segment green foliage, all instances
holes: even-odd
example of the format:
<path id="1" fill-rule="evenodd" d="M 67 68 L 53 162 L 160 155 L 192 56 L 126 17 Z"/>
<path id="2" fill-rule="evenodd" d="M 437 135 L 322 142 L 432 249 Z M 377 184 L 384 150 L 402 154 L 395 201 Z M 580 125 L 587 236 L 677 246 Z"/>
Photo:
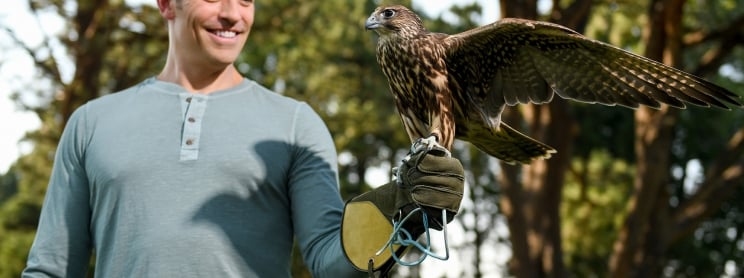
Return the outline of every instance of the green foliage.
<path id="1" fill-rule="evenodd" d="M 0 204 L 4 203 L 7 199 L 14 195 L 18 192 L 18 180 L 19 178 L 15 166 L 11 166 L 5 174 L 0 174 Z"/>
<path id="2" fill-rule="evenodd" d="M 6 230 L 0 227 L 0 235 L 2 235 L 2 242 L 0 242 L 0 277 L 19 277 L 19 274 L 25 266 L 25 259 L 27 255 L 35 234 L 35 232 Z"/>
<path id="3" fill-rule="evenodd" d="M 666 271 L 673 274 L 668 276 L 681 277 L 724 277 L 726 273 L 732 277 L 744 274 L 744 201 L 744 187 L 739 187 L 730 200 L 725 202 L 719 211 L 697 229 L 693 235 L 672 246 Z M 735 267 L 739 273 L 727 273 L 727 268 Z"/>
<path id="4" fill-rule="evenodd" d="M 562 229 L 561 229 L 564 252 L 564 258 L 568 269 L 578 277 L 607 277 L 608 271 L 606 261 L 612 251 L 612 247 L 625 217 L 628 199 L 635 172 L 633 166 L 620 159 L 614 158 L 606 151 L 593 151 L 585 160 L 579 157 L 574 158 L 563 192 L 563 200 L 561 208 Z"/>
<path id="5" fill-rule="evenodd" d="M 588 37 L 599 40 L 630 51 L 637 54 L 642 53 L 642 33 L 644 26 L 648 24 L 647 13 L 647 3 L 638 1 L 601 1 L 595 5 L 584 34 Z"/>
<path id="6" fill-rule="evenodd" d="M 38 196 L 26 194 L 21 192 L 4 202 L 0 202 L 0 277 L 17 277 L 25 265 L 27 255 L 34 237 L 40 211 L 42 198 Z"/>

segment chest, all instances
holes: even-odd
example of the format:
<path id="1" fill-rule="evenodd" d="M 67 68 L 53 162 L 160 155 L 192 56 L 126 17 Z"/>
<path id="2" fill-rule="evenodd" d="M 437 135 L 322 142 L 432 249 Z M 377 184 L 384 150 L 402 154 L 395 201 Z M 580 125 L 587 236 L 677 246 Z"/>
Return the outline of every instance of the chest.
<path id="1" fill-rule="evenodd" d="M 399 101 L 407 101 L 403 98 L 423 98 L 432 99 L 444 96 L 449 97 L 451 89 L 449 85 L 447 65 L 444 58 L 445 54 L 444 48 L 427 40 L 419 39 L 396 42 L 383 42 L 378 45 L 377 54 L 378 62 L 387 78 L 394 97 Z"/>
<path id="2" fill-rule="evenodd" d="M 206 190 L 251 192 L 265 186 L 276 187 L 277 192 L 284 191 L 291 153 L 286 144 L 267 145 L 267 142 L 281 142 L 287 140 L 279 123 L 269 125 L 268 121 L 259 121 L 246 109 L 237 111 L 212 103 L 197 109 L 176 107 L 162 107 L 151 109 L 140 109 L 137 114 L 118 110 L 105 117 L 101 117 L 95 125 L 85 157 L 86 171 L 93 191 L 108 195 L 112 190 L 126 194 L 163 189 L 165 195 L 170 190 L 176 189 L 202 191 Z M 271 156 L 264 155 L 270 149 Z"/>

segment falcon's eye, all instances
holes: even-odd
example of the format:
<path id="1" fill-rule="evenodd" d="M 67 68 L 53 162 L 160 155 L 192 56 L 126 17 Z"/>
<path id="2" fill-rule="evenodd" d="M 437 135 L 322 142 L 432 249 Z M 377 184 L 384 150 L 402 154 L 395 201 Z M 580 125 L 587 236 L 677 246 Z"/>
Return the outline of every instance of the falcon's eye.
<path id="1" fill-rule="evenodd" d="M 390 18 L 394 16 L 396 12 L 394 10 L 390 9 L 387 9 L 382 12 L 382 13 L 385 18 Z"/>

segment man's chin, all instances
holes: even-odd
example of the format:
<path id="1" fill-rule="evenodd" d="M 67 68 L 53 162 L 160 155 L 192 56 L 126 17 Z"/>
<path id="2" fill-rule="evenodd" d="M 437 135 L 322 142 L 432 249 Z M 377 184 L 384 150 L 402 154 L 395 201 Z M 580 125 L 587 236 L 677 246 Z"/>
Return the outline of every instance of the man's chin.
<path id="1" fill-rule="evenodd" d="M 237 59 L 239 55 L 237 54 L 223 54 L 219 55 L 213 55 L 210 60 L 213 65 L 218 66 L 226 67 L 232 65 Z"/>

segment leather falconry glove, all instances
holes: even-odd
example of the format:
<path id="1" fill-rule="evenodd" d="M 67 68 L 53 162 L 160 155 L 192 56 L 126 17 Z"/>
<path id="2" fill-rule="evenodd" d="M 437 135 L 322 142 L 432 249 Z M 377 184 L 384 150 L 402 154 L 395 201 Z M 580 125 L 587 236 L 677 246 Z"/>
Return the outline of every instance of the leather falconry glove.
<path id="1" fill-rule="evenodd" d="M 415 149 L 403 160 L 403 164 L 398 168 L 395 180 L 371 191 L 360 195 L 346 203 L 342 224 L 342 246 L 347 257 L 357 269 L 370 272 L 379 271 L 384 275 L 395 263 L 391 249 L 395 250 L 396 256 L 401 256 L 408 249 L 399 245 L 392 248 L 385 248 L 394 230 L 394 222 L 398 222 L 416 210 L 401 226 L 408 232 L 412 240 L 416 240 L 428 227 L 440 230 L 453 219 L 459 209 L 464 189 L 464 170 L 459 160 L 450 156 L 449 151 L 437 145 L 432 147 Z M 442 219 L 442 210 L 446 211 L 446 219 Z M 422 212 L 426 212 L 426 217 L 422 217 Z"/>

